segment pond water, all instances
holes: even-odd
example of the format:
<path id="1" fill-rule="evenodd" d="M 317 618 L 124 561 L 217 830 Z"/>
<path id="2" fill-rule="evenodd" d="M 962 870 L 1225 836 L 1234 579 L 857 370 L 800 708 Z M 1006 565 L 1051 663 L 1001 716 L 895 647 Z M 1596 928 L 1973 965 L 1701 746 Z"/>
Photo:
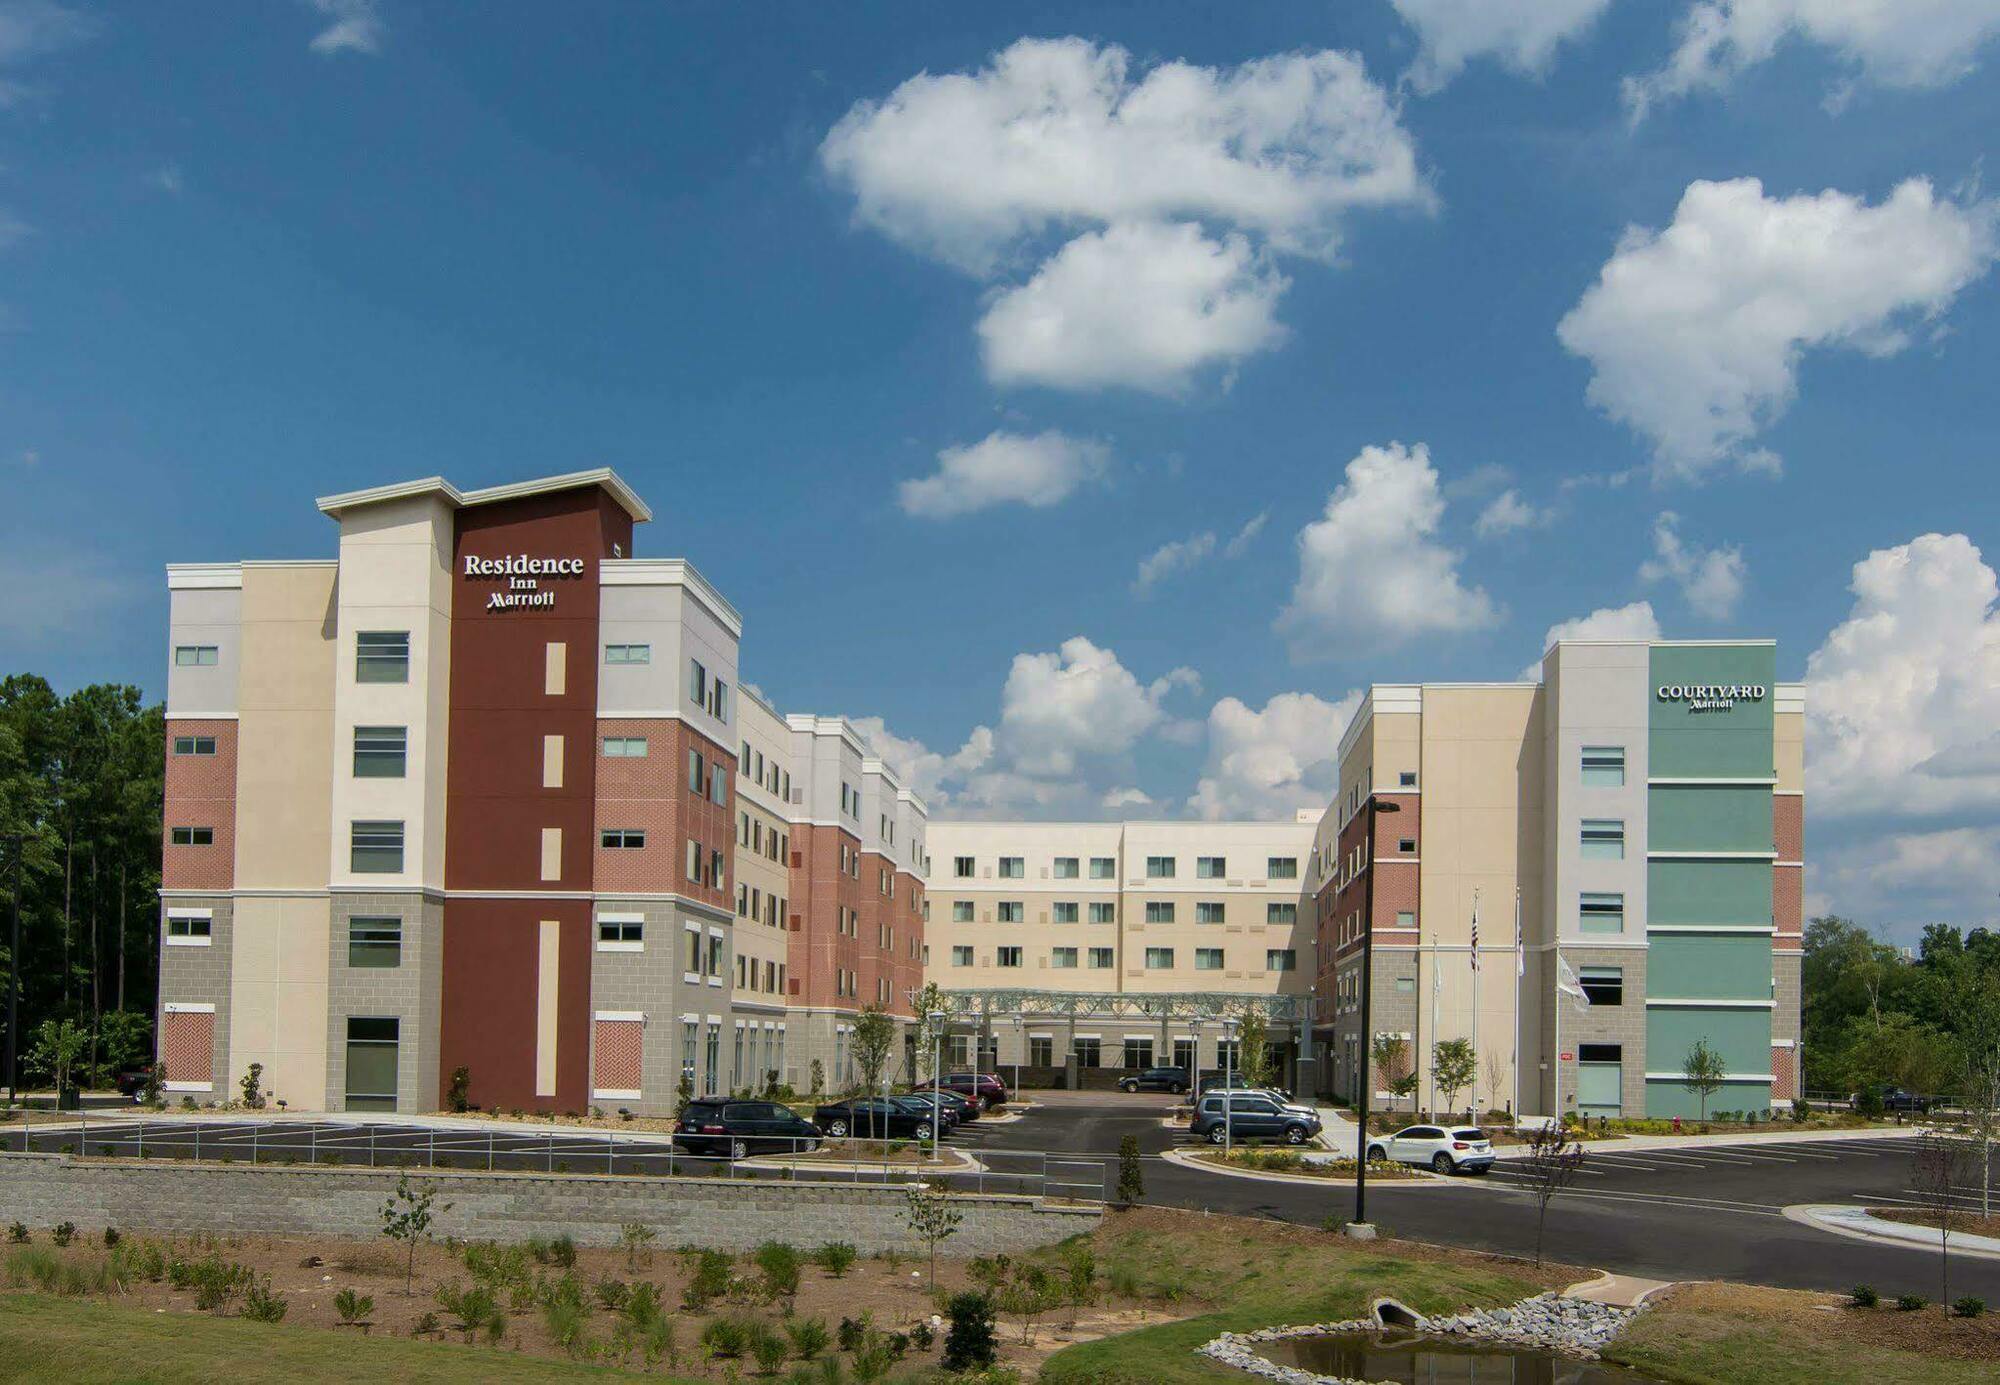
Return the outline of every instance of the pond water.
<path id="1" fill-rule="evenodd" d="M 1274 1362 L 1320 1374 L 1397 1385 L 1658 1385 L 1657 1378 L 1598 1362 L 1576 1360 L 1539 1351 L 1470 1346 L 1398 1332 L 1346 1333 L 1255 1344 L 1255 1350 Z"/>

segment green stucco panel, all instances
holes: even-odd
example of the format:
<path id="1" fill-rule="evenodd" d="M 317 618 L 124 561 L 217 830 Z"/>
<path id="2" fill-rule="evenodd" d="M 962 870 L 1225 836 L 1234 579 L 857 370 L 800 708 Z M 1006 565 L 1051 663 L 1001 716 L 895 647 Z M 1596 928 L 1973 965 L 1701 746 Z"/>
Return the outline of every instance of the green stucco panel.
<path id="1" fill-rule="evenodd" d="M 1744 776 L 1765 778 L 1774 774 L 1773 733 L 1775 650 L 1770 644 L 1748 645 L 1656 646 L 1650 652 L 1649 776 L 1656 778 Z M 1738 700 L 1725 710 L 1695 711 L 1689 703 L 1660 698 L 1661 687 L 1689 685 L 1755 685 L 1764 689 L 1762 698 Z"/>
<path id="2" fill-rule="evenodd" d="M 1677 1116 L 1690 1121 L 1702 1117 L 1700 1096 L 1675 1080 L 1653 1079 L 1646 1083 L 1646 1116 L 1656 1119 L 1667 1119 Z M 1723 1111 L 1751 1111 L 1768 1112 L 1771 1108 L 1771 1085 L 1766 1082 L 1727 1082 L 1708 1098 L 1706 1113 L 1710 1118 Z"/>
<path id="3" fill-rule="evenodd" d="M 1648 791 L 1647 849 L 1653 851 L 1771 852 L 1774 848 L 1772 792 L 1769 788 L 1753 786 L 1655 786 Z"/>
<path id="4" fill-rule="evenodd" d="M 1696 1040 L 1704 1039 L 1723 1056 L 1725 1070 L 1732 1073 L 1768 1074 L 1770 1067 L 1770 1011 L 1763 1008 L 1737 1008 L 1647 1007 L 1647 1065 L 1649 1072 L 1678 1072 Z"/>
<path id="5" fill-rule="evenodd" d="M 1748 935 L 1653 934 L 1649 939 L 1646 986 L 1650 997 L 1761 1000 L 1772 997 L 1772 951 L 1769 937 Z"/>
<path id="6" fill-rule="evenodd" d="M 1773 906 L 1772 864 L 1768 861 L 1712 860 L 1653 860 L 1648 862 L 1647 920 L 1652 924 L 1731 924 L 1771 926 Z"/>

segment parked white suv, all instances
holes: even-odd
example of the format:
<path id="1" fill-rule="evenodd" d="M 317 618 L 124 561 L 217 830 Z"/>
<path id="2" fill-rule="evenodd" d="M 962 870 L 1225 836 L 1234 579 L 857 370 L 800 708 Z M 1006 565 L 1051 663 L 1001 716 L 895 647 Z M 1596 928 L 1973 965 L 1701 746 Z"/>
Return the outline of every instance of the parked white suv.
<path id="1" fill-rule="evenodd" d="M 1414 1125 L 1370 1142 L 1367 1153 L 1370 1160 L 1384 1160 L 1428 1167 L 1441 1174 L 1460 1172 L 1482 1174 L 1490 1169 L 1495 1156 L 1490 1142 L 1481 1130 L 1470 1127 L 1444 1127 L 1432 1125 Z"/>

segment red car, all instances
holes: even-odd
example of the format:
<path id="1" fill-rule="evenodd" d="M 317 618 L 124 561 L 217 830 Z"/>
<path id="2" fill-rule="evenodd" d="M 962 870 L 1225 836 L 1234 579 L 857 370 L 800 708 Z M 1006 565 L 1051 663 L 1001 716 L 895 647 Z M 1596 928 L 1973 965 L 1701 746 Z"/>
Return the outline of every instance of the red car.
<path id="1" fill-rule="evenodd" d="M 1008 1090 L 996 1075 L 981 1073 L 947 1074 L 938 1085 L 947 1091 L 954 1092 L 970 1100 L 977 1101 L 985 1110 L 990 1110 L 1008 1101 Z"/>

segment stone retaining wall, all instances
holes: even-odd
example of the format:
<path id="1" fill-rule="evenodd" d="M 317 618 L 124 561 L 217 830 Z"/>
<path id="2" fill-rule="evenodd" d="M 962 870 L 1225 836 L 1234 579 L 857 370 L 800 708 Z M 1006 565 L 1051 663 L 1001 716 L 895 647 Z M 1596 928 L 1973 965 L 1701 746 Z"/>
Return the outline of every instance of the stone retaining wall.
<path id="1" fill-rule="evenodd" d="M 739 1251 L 773 1239 L 804 1248 L 844 1240 L 864 1254 L 923 1250 L 904 1224 L 905 1190 L 838 1183 L 493 1172 L 411 1173 L 412 1181 L 438 1188 L 437 1236 L 506 1242 L 566 1234 L 582 1245 L 615 1245 L 625 1222 L 650 1226 L 664 1247 L 691 1244 Z M 381 1235 L 380 1208 L 397 1184 L 397 1171 L 316 1166 L 232 1166 L 34 1154 L 0 1154 L 0 1220 L 44 1228 L 68 1220 L 87 1230 L 105 1226 L 162 1233 L 317 1235 L 365 1239 Z M 946 1245 L 957 1256 L 1023 1251 L 1096 1229 L 1101 1208 L 1049 1204 L 1022 1196 L 966 1195 L 954 1199 L 964 1221 Z"/>

